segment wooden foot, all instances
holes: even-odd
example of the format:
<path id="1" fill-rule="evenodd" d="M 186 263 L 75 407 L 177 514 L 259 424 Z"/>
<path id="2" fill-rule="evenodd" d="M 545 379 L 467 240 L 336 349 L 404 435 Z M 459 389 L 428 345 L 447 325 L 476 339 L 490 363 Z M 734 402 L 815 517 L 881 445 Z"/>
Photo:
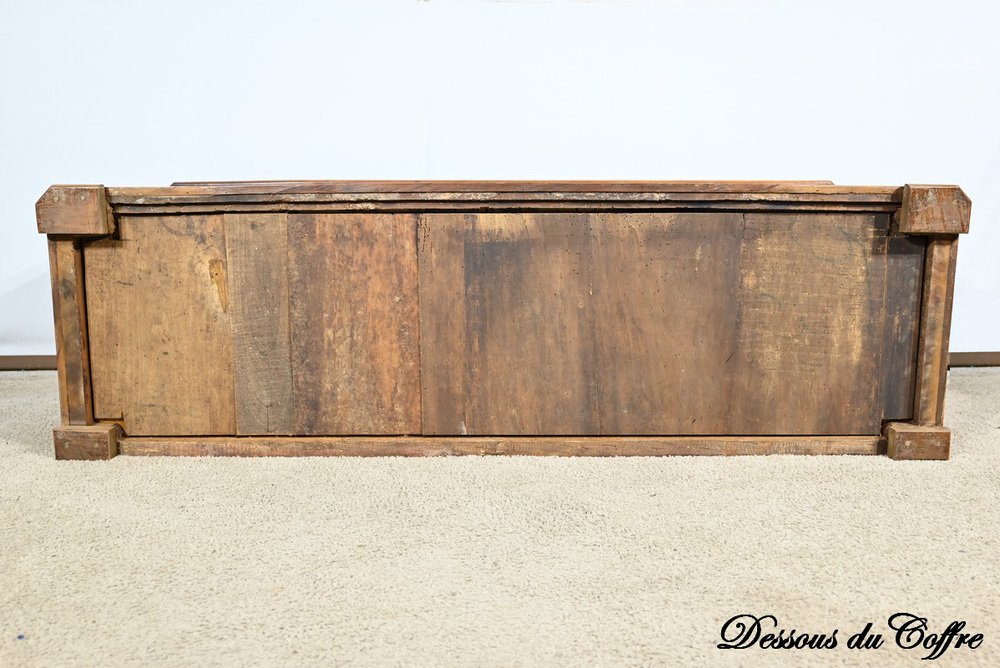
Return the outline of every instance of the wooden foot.
<path id="1" fill-rule="evenodd" d="M 900 460 L 947 460 L 950 455 L 950 429 L 939 426 L 924 426 L 895 422 L 887 425 L 885 429 L 885 435 L 887 439 L 887 453 L 890 458 Z"/>
<path id="2" fill-rule="evenodd" d="M 109 422 L 104 422 L 91 425 L 75 425 L 58 427 L 53 431 L 56 459 L 65 460 L 104 460 L 112 458 L 118 455 L 118 442 L 121 435 L 121 428 L 117 423 Z"/>

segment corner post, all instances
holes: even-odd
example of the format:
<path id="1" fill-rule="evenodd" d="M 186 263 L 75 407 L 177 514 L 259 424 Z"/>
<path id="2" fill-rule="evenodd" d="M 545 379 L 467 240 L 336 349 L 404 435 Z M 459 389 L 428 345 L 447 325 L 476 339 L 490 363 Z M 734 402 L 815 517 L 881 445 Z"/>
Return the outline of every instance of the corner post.
<path id="1" fill-rule="evenodd" d="M 950 430 L 942 426 L 958 239 L 958 235 L 968 232 L 972 202 L 959 187 L 944 185 L 907 185 L 903 188 L 901 206 L 893 218 L 894 231 L 899 234 L 927 236 L 924 266 L 916 364 L 916 374 L 912 423 L 887 423 L 884 434 L 887 440 L 887 454 L 894 459 L 947 459 L 950 455 Z"/>
<path id="2" fill-rule="evenodd" d="M 93 407 L 84 279 L 83 245 L 87 240 L 108 236 L 114 232 L 114 220 L 104 187 L 100 185 L 51 186 L 36 203 L 38 231 L 47 235 L 48 241 L 59 384 L 61 427 L 54 431 L 56 457 L 60 459 L 107 459 L 117 454 L 118 425 L 95 424 Z"/>

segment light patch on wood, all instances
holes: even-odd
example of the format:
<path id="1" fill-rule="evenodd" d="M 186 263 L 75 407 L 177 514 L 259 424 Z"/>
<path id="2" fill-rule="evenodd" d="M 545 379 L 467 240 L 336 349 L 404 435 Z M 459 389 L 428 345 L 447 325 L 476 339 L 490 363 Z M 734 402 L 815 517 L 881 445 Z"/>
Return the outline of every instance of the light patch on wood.
<path id="1" fill-rule="evenodd" d="M 91 358 L 95 418 L 122 421 L 127 434 L 234 434 L 236 429 L 232 335 L 219 284 L 225 273 L 211 269 L 223 264 L 226 251 L 221 215 L 182 217 L 121 217 L 119 239 L 105 239 L 88 244 L 84 249 L 87 293 L 88 323 L 92 337 Z"/>
<path id="2" fill-rule="evenodd" d="M 220 259 L 214 259 L 209 262 L 209 275 L 212 282 L 216 289 L 220 306 L 223 312 L 227 312 L 229 303 L 226 276 L 226 266 L 224 260 Z"/>
<path id="3" fill-rule="evenodd" d="M 791 214 L 747 214 L 740 262 L 742 269 L 739 290 L 739 367 L 747 369 L 732 391 L 749 423 L 786 433 L 868 433 L 877 428 L 880 417 L 875 389 L 881 342 L 881 310 L 885 292 L 884 257 L 888 218 L 869 215 L 843 216 Z"/>

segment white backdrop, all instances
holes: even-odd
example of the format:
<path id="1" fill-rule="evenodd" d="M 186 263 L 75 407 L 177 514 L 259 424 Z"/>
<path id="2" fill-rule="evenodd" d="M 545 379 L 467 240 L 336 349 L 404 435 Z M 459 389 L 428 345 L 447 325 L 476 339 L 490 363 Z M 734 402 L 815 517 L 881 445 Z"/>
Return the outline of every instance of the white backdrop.
<path id="1" fill-rule="evenodd" d="M 298 178 L 591 179 L 830 179 L 845 184 L 959 183 L 973 199 L 972 233 L 961 242 L 951 349 L 959 351 L 1000 350 L 1000 43 L 1000 2 L 900 2 L 821 3 L 762 0 L 743 2 L 330 2 L 314 1 L 60 2 L 0 0 L 0 355 L 54 353 L 45 240 L 35 232 L 33 203 L 49 184 L 163 185 L 175 180 Z"/>

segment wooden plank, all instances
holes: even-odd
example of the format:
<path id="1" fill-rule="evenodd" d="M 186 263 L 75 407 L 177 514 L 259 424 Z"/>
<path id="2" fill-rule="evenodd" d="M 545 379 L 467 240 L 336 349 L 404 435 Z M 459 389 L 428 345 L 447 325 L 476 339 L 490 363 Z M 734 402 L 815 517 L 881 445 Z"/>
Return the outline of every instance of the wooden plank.
<path id="1" fill-rule="evenodd" d="M 732 407 L 729 433 L 828 433 L 863 434 L 881 429 L 880 389 L 877 381 L 884 326 L 885 270 L 888 217 L 884 215 L 768 214 L 745 214 L 746 227 L 740 254 L 741 269 L 739 307 L 736 313 L 737 334 L 729 386 L 731 394 L 739 400 Z"/>
<path id="2" fill-rule="evenodd" d="M 731 434 L 733 398 L 722 379 L 732 375 L 735 348 L 733 315 L 739 310 L 740 251 L 745 230 L 742 214 L 725 213 L 712 215 L 622 215 L 604 214 L 590 218 L 594 233 L 584 246 L 590 276 L 588 293 L 595 363 L 592 393 L 596 397 L 600 418 L 599 433 L 605 434 Z"/>
<path id="3" fill-rule="evenodd" d="M 253 215 L 227 214 L 224 219 L 228 273 L 228 286 L 234 355 L 237 432 L 241 434 L 291 434 L 295 432 L 291 366 L 287 253 L 287 217 L 283 214 L 259 214 Z M 311 289 L 322 289 L 317 284 Z"/>
<path id="4" fill-rule="evenodd" d="M 180 184 L 168 187 L 114 188 L 109 190 L 112 197 L 139 198 L 144 196 L 183 195 L 295 192 L 311 193 L 392 193 L 491 192 L 503 193 L 558 192 L 646 192 L 733 193 L 764 192 L 792 193 L 851 194 L 894 198 L 898 202 L 902 190 L 892 186 L 857 186 L 835 185 L 828 182 L 732 181 L 440 181 L 347 181 L 332 181 L 221 182 L 205 184 Z"/>
<path id="5" fill-rule="evenodd" d="M 874 455 L 881 451 L 881 438 L 877 436 L 741 437 L 593 437 L 589 438 L 551 437 L 492 438 L 486 437 L 275 437 L 213 438 L 125 437 L 120 442 L 121 454 L 139 456 L 171 455 L 176 456 L 427 456 L 482 455 L 582 456 L 753 455 L 791 454 Z"/>
<path id="6" fill-rule="evenodd" d="M 39 232 L 54 235 L 91 236 L 105 236 L 114 232 L 114 220 L 104 187 L 99 185 L 54 185 L 49 188 L 36 203 L 36 217 Z"/>
<path id="7" fill-rule="evenodd" d="M 451 288 L 464 285 L 465 230 L 471 224 L 472 216 L 462 216 L 456 219 L 418 216 L 417 248 L 419 263 L 419 298 L 422 422 L 423 434 L 454 433 L 464 434 L 466 421 L 465 392 L 467 376 L 465 355 L 452 355 L 453 350 L 465 350 L 465 290 Z"/>
<path id="8" fill-rule="evenodd" d="M 896 228 L 902 234 L 960 234 L 968 232 L 971 212 L 971 202 L 966 194 L 958 186 L 940 185 L 908 185 L 904 186 L 901 206 L 895 217 Z"/>
<path id="9" fill-rule="evenodd" d="M 336 204 L 341 203 L 364 204 L 374 208 L 393 203 L 407 202 L 412 206 L 424 203 L 461 203 L 467 207 L 479 204 L 503 202 L 512 205 L 578 202 L 605 202 L 609 204 L 644 203 L 695 203 L 723 205 L 738 209 L 743 204 L 769 203 L 773 204 L 851 205 L 861 208 L 886 208 L 893 211 L 898 209 L 898 197 L 893 193 L 861 193 L 836 191 L 814 192 L 751 191 L 739 192 L 642 191 L 638 192 L 569 192 L 549 191 L 508 193 L 491 191 L 447 192 L 316 192 L 278 191 L 258 188 L 236 189 L 230 192 L 205 189 L 170 188 L 166 189 L 120 189 L 108 191 L 116 212 L 121 213 L 120 206 L 151 207 L 166 205 L 285 204 Z"/>
<path id="10" fill-rule="evenodd" d="M 692 199 L 682 200 L 616 200 L 610 201 L 588 200 L 401 200 L 345 201 L 297 201 L 285 202 L 278 198 L 233 202 L 178 202 L 131 204 L 118 204 L 115 208 L 119 215 L 145 215 L 286 212 L 307 213 L 392 212 L 404 213 L 517 211 L 592 212 L 637 212 L 706 211 L 715 210 L 730 212 L 734 209 L 747 212 L 760 211 L 791 212 L 836 212 L 855 213 L 860 212 L 893 213 L 898 205 L 891 203 L 808 201 L 737 201 Z"/>
<path id="11" fill-rule="evenodd" d="M 92 396 L 87 310 L 84 282 L 83 256 L 77 241 L 70 239 L 57 240 L 50 238 L 48 243 L 57 357 L 61 420 L 63 425 L 88 425 L 94 422 L 94 414 Z"/>
<path id="12" fill-rule="evenodd" d="M 119 425 L 113 422 L 101 422 L 96 424 L 86 425 L 68 425 L 57 428 L 53 431 L 55 454 L 56 460 L 108 460 L 118 455 L 118 441 L 121 435 L 121 429 Z"/>
<path id="13" fill-rule="evenodd" d="M 552 434 L 599 433 L 592 313 L 582 307 L 590 300 L 589 258 L 584 256 L 590 232 L 586 215 L 503 214 L 499 215 L 424 215 L 421 226 L 421 293 L 423 345 L 424 434 Z"/>
<path id="14" fill-rule="evenodd" d="M 229 302 L 223 217 L 184 217 L 124 217 L 120 222 L 119 239 L 101 240 L 86 246 L 87 301 L 90 317 L 95 413 L 103 420 L 120 420 L 128 434 L 233 434 L 236 428 L 232 335 L 228 316 Z"/>
<path id="15" fill-rule="evenodd" d="M 422 217 L 420 254 L 422 315 L 424 380 L 424 433 L 457 435 L 600 434 L 741 434 L 874 433 L 882 427 L 877 379 L 884 319 L 886 216 L 691 214 L 465 214 Z"/>
<path id="16" fill-rule="evenodd" d="M 477 190 L 484 189 L 499 192 L 531 192 L 548 186 L 558 190 L 615 191 L 647 188 L 704 191 L 760 189 L 807 186 L 832 186 L 834 182 L 827 180 L 780 180 L 776 181 L 726 180 L 709 182 L 693 180 L 650 180 L 629 182 L 592 180 L 534 181 L 505 180 L 501 181 L 482 181 L 472 180 L 450 181 L 328 180 L 314 180 L 201 181 L 173 182 L 170 187 L 206 186 L 223 189 L 260 187 L 285 190 L 291 188 L 348 192 L 376 191 L 381 192 L 430 192 L 446 190 Z"/>
<path id="17" fill-rule="evenodd" d="M 451 260 L 463 263 L 463 281 L 454 287 L 464 288 L 466 324 L 458 330 L 466 375 L 463 387 L 466 422 L 461 425 L 437 425 L 437 434 L 599 434 L 599 424 L 591 314 L 585 307 L 590 279 L 586 240 L 589 236 L 588 217 L 575 215 L 539 217 L 533 214 L 476 215 L 468 219 L 462 255 Z M 429 356 L 425 364 L 435 366 L 441 359 Z"/>
<path id="18" fill-rule="evenodd" d="M 907 420 L 912 419 L 916 373 L 916 362 L 923 269 L 926 241 L 920 237 L 894 236 L 889 238 L 886 257 L 886 279 L 885 334 L 882 341 L 883 347 L 880 380 L 882 391 L 882 420 Z"/>
<path id="19" fill-rule="evenodd" d="M 306 435 L 368 434 L 407 434 L 420 432 L 419 338 L 416 257 L 416 221 L 413 215 L 345 214 L 295 214 L 288 217 L 288 252 L 292 378 L 295 403 L 294 433 Z"/>
<path id="20" fill-rule="evenodd" d="M 913 416 L 914 422 L 919 425 L 941 425 L 943 420 L 944 396 L 947 373 L 948 352 L 958 241 L 957 236 L 947 237 L 934 237 L 928 241 L 924 269 L 919 341 L 917 353 L 917 370 Z"/>
<path id="21" fill-rule="evenodd" d="M 35 370 L 57 370 L 57 355 L 0 355 L 0 371 Z M 1000 366 L 1000 351 L 987 351 L 983 352 L 949 352 L 949 368 L 956 367 L 979 367 Z M 912 412 L 912 400 L 907 409 L 907 413 Z"/>
<path id="22" fill-rule="evenodd" d="M 938 426 L 920 426 L 907 423 L 892 422 L 886 425 L 887 454 L 890 458 L 900 460 L 948 460 L 950 455 L 951 430 Z"/>

